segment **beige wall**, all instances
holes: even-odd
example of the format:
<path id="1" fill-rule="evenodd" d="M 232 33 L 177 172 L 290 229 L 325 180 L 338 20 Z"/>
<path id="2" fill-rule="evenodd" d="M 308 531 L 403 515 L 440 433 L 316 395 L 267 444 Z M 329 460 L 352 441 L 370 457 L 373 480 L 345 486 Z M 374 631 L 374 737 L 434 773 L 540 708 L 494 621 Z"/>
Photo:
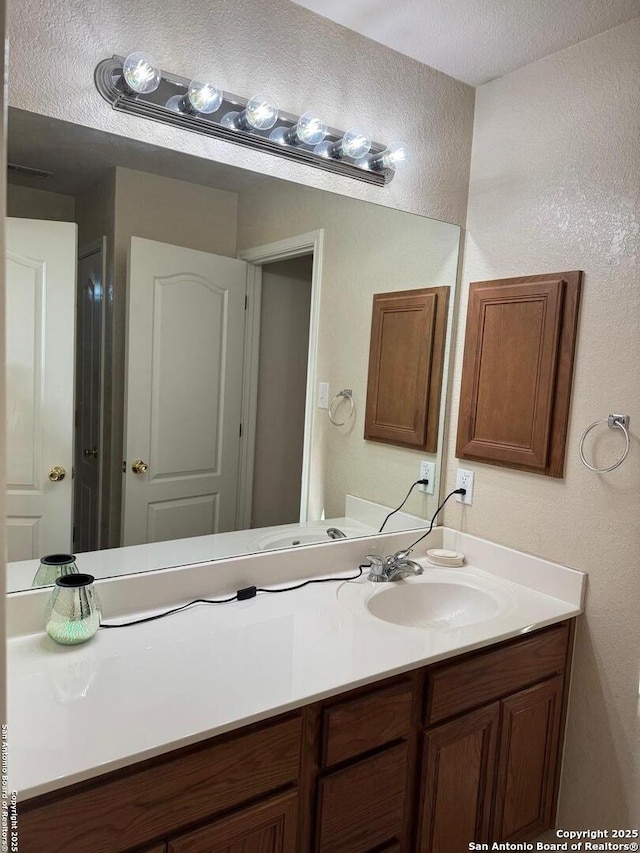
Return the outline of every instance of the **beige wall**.
<path id="1" fill-rule="evenodd" d="M 356 406 L 355 417 L 347 427 L 330 426 L 325 409 L 314 409 L 310 518 L 343 516 L 346 493 L 397 506 L 419 474 L 419 461 L 423 458 L 434 459 L 433 455 L 363 440 L 364 420 L 373 293 L 439 285 L 454 285 L 456 280 L 459 231 L 458 227 L 289 184 L 279 183 L 247 190 L 239 195 L 238 249 L 247 249 L 319 229 L 324 229 L 318 362 L 314 383 L 329 382 L 330 398 L 342 388 L 352 388 Z M 434 498 L 416 493 L 406 505 L 407 511 L 425 516 L 435 508 Z"/>
<path id="2" fill-rule="evenodd" d="M 466 214 L 474 93 L 470 87 L 286 0 L 181 0 L 159 0 L 151 5 L 119 0 L 58 0 L 53 15 L 48 0 L 15 0 L 10 5 L 10 103 L 14 106 L 277 177 L 462 224 Z M 265 88 L 283 110 L 300 114 L 314 105 L 331 125 L 345 129 L 360 123 L 382 142 L 405 139 L 411 142 L 412 160 L 406 171 L 383 189 L 273 156 L 113 111 L 94 88 L 93 76 L 96 63 L 116 52 L 125 53 L 137 49 L 150 50 L 165 69 L 187 76 L 207 67 L 215 70 L 219 87 L 246 97 Z"/>
<path id="3" fill-rule="evenodd" d="M 236 240 L 237 197 L 234 193 L 118 167 L 115 171 L 114 223 L 114 250 L 113 323 L 110 335 L 112 358 L 110 408 L 111 435 L 110 486 L 108 490 L 109 520 L 108 542 L 113 547 L 120 544 L 120 531 L 124 397 L 127 253 L 131 237 L 136 236 L 235 258 Z"/>
<path id="4" fill-rule="evenodd" d="M 312 256 L 305 256 L 265 265 L 262 269 L 261 308 L 255 455 L 251 528 L 299 522 L 302 468 L 312 269 Z"/>
<path id="5" fill-rule="evenodd" d="M 15 184 L 7 184 L 7 216 L 22 218 L 73 222 L 75 215 L 75 201 L 73 196 L 36 189 Z"/>
<path id="6" fill-rule="evenodd" d="M 561 481 L 484 465 L 463 464 L 476 470 L 474 505 L 462 511 L 457 506 L 446 509 L 446 524 L 590 572 L 587 608 L 578 632 L 558 825 L 576 828 L 636 828 L 640 817 L 640 738 L 638 689 L 640 665 L 640 442 L 640 108 L 640 18 L 481 87 L 477 94 L 462 302 L 465 306 L 468 281 L 574 269 L 585 270 L 565 476 Z M 578 460 L 578 441 L 583 428 L 611 412 L 630 413 L 633 438 L 630 456 L 621 468 L 601 477 L 589 471 Z M 449 484 L 455 483 L 455 438 L 464 328 L 462 316 L 457 350 L 449 449 Z M 596 457 L 602 465 L 615 449 L 605 441 Z M 615 450 L 622 449 L 618 435 Z"/>

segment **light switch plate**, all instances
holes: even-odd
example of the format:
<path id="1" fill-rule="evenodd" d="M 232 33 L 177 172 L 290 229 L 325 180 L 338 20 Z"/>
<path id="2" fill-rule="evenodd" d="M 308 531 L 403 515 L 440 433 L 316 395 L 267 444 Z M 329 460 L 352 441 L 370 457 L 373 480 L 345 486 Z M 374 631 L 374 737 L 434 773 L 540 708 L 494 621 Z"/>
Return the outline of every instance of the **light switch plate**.
<path id="1" fill-rule="evenodd" d="M 329 403 L 329 384 L 325 382 L 319 382 L 318 385 L 317 408 L 328 409 Z"/>

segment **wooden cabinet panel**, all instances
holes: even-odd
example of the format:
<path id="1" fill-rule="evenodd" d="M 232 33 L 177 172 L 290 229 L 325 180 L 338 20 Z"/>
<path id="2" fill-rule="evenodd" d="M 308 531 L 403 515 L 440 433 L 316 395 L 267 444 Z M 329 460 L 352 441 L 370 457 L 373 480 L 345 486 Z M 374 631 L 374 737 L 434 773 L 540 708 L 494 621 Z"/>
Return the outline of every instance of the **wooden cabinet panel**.
<path id="1" fill-rule="evenodd" d="M 181 827 L 235 806 L 252 798 L 297 780 L 300 766 L 301 718 L 296 717 L 235 737 L 214 741 L 207 747 L 199 746 L 167 761 L 145 766 L 124 776 L 97 784 L 87 789 L 31 811 L 23 810 L 20 817 L 20 853 L 42 853 L 44 843 L 48 853 L 111 853 L 144 844 L 152 839 L 169 835 Z"/>
<path id="2" fill-rule="evenodd" d="M 534 836 L 551 827 L 554 786 L 559 737 L 563 681 L 562 677 L 557 677 L 507 699 L 502 704 L 502 716 L 493 839 L 497 841 L 513 841 Z"/>
<path id="3" fill-rule="evenodd" d="M 563 670 L 565 666 L 568 640 L 568 625 L 561 625 L 498 649 L 473 656 L 463 661 L 434 669 L 428 676 L 427 683 L 428 697 L 425 722 L 432 724 L 503 697 Z"/>
<path id="4" fill-rule="evenodd" d="M 405 742 L 374 756 L 331 774 L 320 780 L 318 808 L 318 853 L 365 853 L 385 843 L 400 839 L 403 833 L 407 794 L 407 770 L 408 748 Z"/>
<path id="5" fill-rule="evenodd" d="M 422 853 L 461 853 L 468 850 L 470 841 L 483 842 L 488 839 L 499 712 L 499 702 L 430 731 L 425 736 L 423 752 L 423 780 L 418 850 Z"/>
<path id="6" fill-rule="evenodd" d="M 412 682 L 407 679 L 387 687 L 325 709 L 323 723 L 324 746 L 323 753 L 323 766 L 331 766 L 406 736 L 409 731 L 411 720 L 412 696 Z"/>
<path id="7" fill-rule="evenodd" d="M 423 449 L 429 452 L 437 452 L 438 426 L 449 292 L 448 286 L 378 294 L 374 295 L 365 422 L 365 439 Z"/>
<path id="8" fill-rule="evenodd" d="M 297 794 L 293 792 L 267 801 L 245 809 L 238 813 L 219 820 L 201 829 L 169 841 L 168 846 L 168 853 L 296 853 Z"/>
<path id="9" fill-rule="evenodd" d="M 532 471 L 559 477 L 563 474 L 564 458 L 581 277 L 580 271 L 473 283 L 470 287 L 458 430 L 457 456 Z"/>
<path id="10" fill-rule="evenodd" d="M 146 848 L 139 853 L 167 853 L 167 848 L 165 844 L 161 844 L 150 848 Z"/>

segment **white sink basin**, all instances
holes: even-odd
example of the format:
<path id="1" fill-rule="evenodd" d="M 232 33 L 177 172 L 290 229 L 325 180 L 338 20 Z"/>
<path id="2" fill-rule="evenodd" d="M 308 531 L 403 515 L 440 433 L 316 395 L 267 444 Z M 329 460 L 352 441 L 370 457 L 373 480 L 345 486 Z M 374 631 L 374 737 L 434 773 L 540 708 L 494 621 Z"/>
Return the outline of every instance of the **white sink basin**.
<path id="1" fill-rule="evenodd" d="M 517 600 L 511 591 L 502 586 L 468 572 L 453 570 L 427 569 L 423 575 L 385 584 L 373 584 L 368 581 L 343 584 L 338 592 L 338 599 L 351 609 L 359 610 L 379 619 L 399 626 L 416 629 L 441 630 L 461 628 L 490 620 L 503 615 L 515 607 Z"/>

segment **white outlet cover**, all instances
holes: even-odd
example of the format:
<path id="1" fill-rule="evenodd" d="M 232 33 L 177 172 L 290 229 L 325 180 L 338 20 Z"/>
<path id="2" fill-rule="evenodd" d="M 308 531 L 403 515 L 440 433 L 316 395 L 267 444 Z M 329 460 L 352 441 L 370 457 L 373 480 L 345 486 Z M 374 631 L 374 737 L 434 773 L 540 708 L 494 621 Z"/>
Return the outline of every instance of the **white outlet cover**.
<path id="1" fill-rule="evenodd" d="M 329 384 L 325 382 L 319 382 L 318 385 L 317 408 L 328 409 L 329 403 Z"/>
<path id="2" fill-rule="evenodd" d="M 473 503 L 474 473 L 472 470 L 458 468 L 456 475 L 456 489 L 461 488 L 466 488 L 466 495 L 456 495 L 456 501 L 465 505 L 470 505 Z"/>
<path id="3" fill-rule="evenodd" d="M 436 463 L 426 460 L 422 460 L 420 464 L 419 479 L 426 479 L 430 482 L 427 486 L 421 485 L 418 486 L 419 491 L 426 494 L 435 494 L 435 481 Z"/>

